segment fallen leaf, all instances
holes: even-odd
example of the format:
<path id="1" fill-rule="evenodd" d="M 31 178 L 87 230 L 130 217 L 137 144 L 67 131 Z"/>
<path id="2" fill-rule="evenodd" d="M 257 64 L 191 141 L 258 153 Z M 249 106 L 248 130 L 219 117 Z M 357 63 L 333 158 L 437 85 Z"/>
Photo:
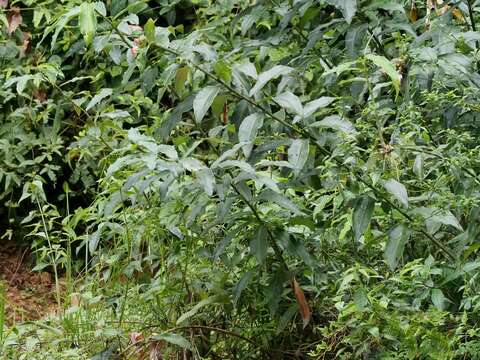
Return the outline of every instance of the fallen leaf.
<path id="1" fill-rule="evenodd" d="M 22 17 L 20 13 L 20 8 L 16 7 L 12 7 L 8 19 L 8 29 L 7 31 L 10 36 L 22 23 Z"/>
<path id="2" fill-rule="evenodd" d="M 71 307 L 78 307 L 80 303 L 80 301 L 77 293 L 72 293 L 70 297 L 70 302 Z"/>
<path id="3" fill-rule="evenodd" d="M 294 277 L 293 280 L 293 286 L 295 295 L 303 321 L 303 328 L 304 328 L 309 324 L 311 317 L 311 311 L 303 291 L 299 284 L 298 283 Z"/>
<path id="4" fill-rule="evenodd" d="M 129 332 L 129 337 L 132 344 L 136 344 L 144 340 L 143 334 L 139 332 L 131 332 L 130 334 Z"/>

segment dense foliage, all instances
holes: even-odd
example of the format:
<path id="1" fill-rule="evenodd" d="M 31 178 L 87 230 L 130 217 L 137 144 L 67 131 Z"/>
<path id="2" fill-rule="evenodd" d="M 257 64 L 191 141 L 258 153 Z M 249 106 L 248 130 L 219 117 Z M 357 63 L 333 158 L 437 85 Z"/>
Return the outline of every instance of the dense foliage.
<path id="1" fill-rule="evenodd" d="M 480 63 L 477 1 L 299 0 L 154 0 L 150 1 L 0 0 L 1 41 L 0 46 L 0 226 L 2 241 L 24 241 L 34 250 L 38 269 L 48 269 L 56 276 L 59 311 L 57 316 L 0 330 L 0 350 L 8 359 L 139 358 L 245 359 L 249 358 L 376 359 L 475 359 L 480 349 L 478 278 L 480 217 L 480 150 L 477 144 L 480 85 Z"/>

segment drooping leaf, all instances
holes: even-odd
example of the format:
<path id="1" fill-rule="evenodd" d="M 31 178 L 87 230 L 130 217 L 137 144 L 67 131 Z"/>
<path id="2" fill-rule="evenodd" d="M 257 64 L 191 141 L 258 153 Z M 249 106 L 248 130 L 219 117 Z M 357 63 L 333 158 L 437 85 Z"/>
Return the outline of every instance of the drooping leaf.
<path id="1" fill-rule="evenodd" d="M 215 183 L 215 178 L 213 173 L 211 169 L 207 168 L 199 170 L 196 174 L 199 183 L 203 188 L 209 197 L 213 195 L 213 194 Z"/>
<path id="2" fill-rule="evenodd" d="M 212 104 L 219 91 L 220 90 L 218 86 L 207 86 L 200 91 L 195 97 L 193 104 L 194 113 L 196 122 L 199 123 L 202 121 L 205 115 Z"/>
<path id="3" fill-rule="evenodd" d="M 253 96 L 255 94 L 265 86 L 269 81 L 274 79 L 280 76 L 286 75 L 292 72 L 293 68 L 287 66 L 281 65 L 277 65 L 272 68 L 260 74 L 256 83 L 249 93 L 249 96 Z"/>
<path id="4" fill-rule="evenodd" d="M 250 246 L 251 252 L 255 257 L 259 263 L 259 264 L 263 264 L 265 260 L 267 253 L 269 241 L 268 236 L 268 232 L 265 226 L 261 225 L 258 229 L 250 242 Z"/>
<path id="5" fill-rule="evenodd" d="M 257 135 L 258 130 L 262 127 L 263 123 L 263 117 L 260 113 L 256 113 L 248 116 L 244 119 L 240 125 L 239 130 L 238 136 L 240 142 L 248 142 L 248 144 L 242 146 L 242 150 L 246 158 L 250 156 L 253 146 L 252 142 L 253 142 Z"/>
<path id="6" fill-rule="evenodd" d="M 303 321 L 303 328 L 305 328 L 309 323 L 311 319 L 311 311 L 305 296 L 303 290 L 298 283 L 294 277 L 293 280 L 293 286 L 295 295 Z"/>
<path id="7" fill-rule="evenodd" d="M 441 311 L 445 310 L 445 305 L 446 307 L 447 300 L 443 293 L 440 289 L 436 288 L 431 290 L 431 298 L 432 302 L 434 305 L 436 307 Z"/>
<path id="8" fill-rule="evenodd" d="M 397 199 L 403 206 L 407 208 L 409 204 L 409 200 L 407 191 L 404 185 L 394 179 L 390 179 L 386 181 L 383 183 L 385 189 Z"/>
<path id="9" fill-rule="evenodd" d="M 233 303 L 234 307 L 237 307 L 238 301 L 240 298 L 241 294 L 243 291 L 248 285 L 256 271 L 252 269 L 245 273 L 235 287 L 233 293 Z"/>
<path id="10" fill-rule="evenodd" d="M 12 7 L 10 10 L 10 14 L 8 18 L 8 27 L 7 31 L 9 35 L 10 35 L 21 25 L 23 20 L 21 15 L 20 8 L 16 7 Z"/>
<path id="11" fill-rule="evenodd" d="M 380 68 L 389 76 L 396 91 L 397 96 L 400 89 L 400 75 L 397 71 L 395 65 L 383 56 L 372 54 L 367 54 L 365 57 L 371 61 Z"/>
<path id="12" fill-rule="evenodd" d="M 339 9 L 340 9 L 346 22 L 350 24 L 357 10 L 357 0 L 328 0 L 329 3 L 335 6 Z"/>
<path id="13" fill-rule="evenodd" d="M 408 228 L 403 224 L 401 224 L 392 229 L 389 233 L 384 253 L 386 261 L 390 269 L 393 271 L 396 269 L 399 259 L 402 257 L 405 245 L 408 240 L 410 236 L 410 232 Z"/>
<path id="14" fill-rule="evenodd" d="M 292 141 L 292 142 L 288 150 L 288 161 L 292 166 L 296 175 L 298 175 L 303 168 L 308 158 L 309 152 L 309 139 L 296 139 Z"/>
<path id="15" fill-rule="evenodd" d="M 80 31 L 84 37 L 84 40 L 87 46 L 91 44 L 93 40 L 94 34 L 95 36 L 97 26 L 97 22 L 94 5 L 93 3 L 84 2 L 80 5 L 79 16 L 79 23 Z"/>
<path id="16" fill-rule="evenodd" d="M 372 198 L 367 195 L 361 195 L 356 201 L 352 219 L 353 224 L 354 238 L 358 241 L 362 237 L 370 222 L 373 213 L 375 202 Z"/>

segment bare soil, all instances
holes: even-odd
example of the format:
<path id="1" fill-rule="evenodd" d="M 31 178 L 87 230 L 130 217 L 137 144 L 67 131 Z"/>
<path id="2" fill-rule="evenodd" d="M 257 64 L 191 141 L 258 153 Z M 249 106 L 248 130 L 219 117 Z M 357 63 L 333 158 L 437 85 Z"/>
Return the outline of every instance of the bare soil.
<path id="1" fill-rule="evenodd" d="M 49 272 L 33 272 L 31 257 L 28 249 L 21 249 L 17 247 L 12 243 L 7 241 L 0 244 L 0 281 L 6 286 L 6 302 L 5 307 L 7 324 L 11 325 L 15 323 L 38 319 L 48 314 L 56 311 L 55 290 L 54 280 Z"/>

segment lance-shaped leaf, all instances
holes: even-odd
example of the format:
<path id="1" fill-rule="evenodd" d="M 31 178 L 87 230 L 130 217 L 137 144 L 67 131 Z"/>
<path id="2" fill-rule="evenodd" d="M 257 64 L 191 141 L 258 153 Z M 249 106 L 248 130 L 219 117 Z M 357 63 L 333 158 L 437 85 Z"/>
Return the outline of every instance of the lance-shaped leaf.
<path id="1" fill-rule="evenodd" d="M 390 269 L 394 271 L 397 266 L 399 259 L 402 257 L 405 245 L 408 240 L 410 236 L 410 232 L 406 226 L 402 224 L 397 226 L 389 232 L 388 239 L 384 251 L 385 259 Z"/>
<path id="2" fill-rule="evenodd" d="M 396 69 L 395 65 L 386 58 L 382 56 L 371 54 L 367 54 L 365 57 L 379 67 L 389 76 L 396 91 L 397 96 L 400 89 L 400 76 Z"/>
<path id="3" fill-rule="evenodd" d="M 406 189 L 404 185 L 397 181 L 393 179 L 386 180 L 383 185 L 385 189 L 397 199 L 404 207 L 408 207 L 409 203 L 408 194 Z"/>
<path id="4" fill-rule="evenodd" d="M 372 198 L 367 195 L 362 195 L 357 199 L 353 213 L 353 224 L 354 238 L 358 241 L 362 237 L 370 222 L 373 213 L 375 202 Z"/>
<path id="5" fill-rule="evenodd" d="M 96 18 L 94 4 L 92 3 L 83 2 L 80 6 L 79 19 L 79 23 L 80 31 L 84 37 L 84 40 L 87 45 L 90 45 L 96 32 L 97 24 L 97 20 Z"/>
<path id="6" fill-rule="evenodd" d="M 311 317 L 311 311 L 303 291 L 299 284 L 298 283 L 294 277 L 293 280 L 293 286 L 295 295 L 303 321 L 303 328 L 304 328 L 309 324 Z"/>
<path id="7" fill-rule="evenodd" d="M 239 132 L 238 136 L 240 142 L 248 144 L 242 146 L 242 150 L 246 158 L 249 157 L 253 148 L 253 144 L 252 143 L 256 137 L 259 129 L 263 126 L 263 115 L 256 113 L 248 116 L 244 119 L 239 128 Z"/>
<path id="8" fill-rule="evenodd" d="M 269 81 L 278 77 L 281 75 L 287 75 L 294 70 L 290 67 L 282 65 L 278 65 L 260 74 L 258 77 L 257 83 L 255 85 L 250 91 L 249 96 L 252 96 L 264 87 Z"/>
<path id="9" fill-rule="evenodd" d="M 340 9 L 346 22 L 350 24 L 357 10 L 357 0 L 328 0 L 329 3 L 335 6 L 339 9 Z"/>
<path id="10" fill-rule="evenodd" d="M 294 170 L 294 175 L 298 175 L 303 168 L 308 158 L 309 150 L 309 143 L 308 139 L 296 139 L 292 141 L 292 142 L 288 150 L 288 161 L 292 166 Z"/>
<path id="11" fill-rule="evenodd" d="M 250 246 L 251 252 L 255 257 L 260 264 L 264 263 L 267 254 L 268 246 L 268 233 L 266 227 L 261 225 L 250 242 Z"/>
<path id="12" fill-rule="evenodd" d="M 330 97 L 321 97 L 317 99 L 309 102 L 305 105 L 305 106 L 303 110 L 303 116 L 306 117 L 312 116 L 314 112 L 321 108 L 323 108 L 331 104 L 335 99 L 336 98 Z"/>
<path id="13" fill-rule="evenodd" d="M 246 287 L 247 287 L 255 272 L 254 270 L 249 270 L 251 271 L 246 272 L 242 277 L 235 287 L 233 293 L 233 303 L 234 307 L 237 307 L 238 300 L 240 299 L 241 294 Z"/>
<path id="14" fill-rule="evenodd" d="M 200 91 L 195 97 L 193 104 L 194 113 L 196 122 L 199 123 L 201 122 L 208 110 L 212 104 L 219 91 L 220 90 L 218 86 L 207 86 Z"/>
<path id="15" fill-rule="evenodd" d="M 163 333 L 161 334 L 156 334 L 152 336 L 152 339 L 158 341 L 164 341 L 178 346 L 193 351 L 193 348 L 189 341 L 182 336 L 178 334 L 172 333 Z"/>

